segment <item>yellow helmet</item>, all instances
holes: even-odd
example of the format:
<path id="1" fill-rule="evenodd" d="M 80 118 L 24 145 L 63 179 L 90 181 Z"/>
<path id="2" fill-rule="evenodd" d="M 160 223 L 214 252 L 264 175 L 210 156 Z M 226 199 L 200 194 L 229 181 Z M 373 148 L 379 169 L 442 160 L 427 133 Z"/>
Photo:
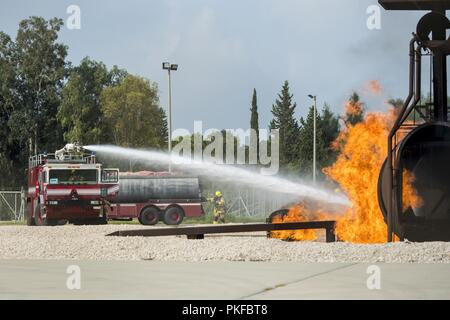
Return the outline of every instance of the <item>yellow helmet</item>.
<path id="1" fill-rule="evenodd" d="M 219 197 L 223 195 L 222 194 L 220 191 L 216 191 L 215 194 L 215 196 Z"/>

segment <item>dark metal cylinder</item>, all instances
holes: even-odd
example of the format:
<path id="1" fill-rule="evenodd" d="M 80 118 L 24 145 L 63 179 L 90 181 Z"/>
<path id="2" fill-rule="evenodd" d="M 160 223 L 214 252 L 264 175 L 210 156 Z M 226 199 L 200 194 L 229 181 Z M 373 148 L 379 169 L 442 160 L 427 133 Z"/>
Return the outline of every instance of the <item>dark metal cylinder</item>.
<path id="1" fill-rule="evenodd" d="M 450 124 L 445 122 L 425 123 L 416 128 L 407 135 L 398 146 L 398 162 L 396 166 L 399 170 L 399 174 L 395 178 L 398 186 L 395 203 L 397 215 L 395 218 L 394 233 L 401 238 L 405 238 L 414 241 L 450 241 Z M 381 209 L 386 219 L 388 214 L 388 200 L 390 196 L 389 179 L 388 180 L 389 170 L 385 162 L 380 173 L 378 187 L 378 198 Z M 412 186 L 422 203 L 418 208 L 406 207 L 403 203 L 403 174 L 406 170 L 415 179 Z"/>

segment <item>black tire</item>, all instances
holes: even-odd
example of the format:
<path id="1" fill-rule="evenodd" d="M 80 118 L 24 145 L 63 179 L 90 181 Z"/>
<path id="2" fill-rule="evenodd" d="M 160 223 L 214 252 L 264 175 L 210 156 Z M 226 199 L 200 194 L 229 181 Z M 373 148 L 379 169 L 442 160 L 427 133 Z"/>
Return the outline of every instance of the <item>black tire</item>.
<path id="1" fill-rule="evenodd" d="M 45 219 L 46 226 L 55 226 L 59 225 L 59 220 L 57 219 Z"/>
<path id="2" fill-rule="evenodd" d="M 29 226 L 35 226 L 36 224 L 31 212 L 31 202 L 29 202 L 27 203 L 26 214 L 26 225 Z"/>
<path id="3" fill-rule="evenodd" d="M 139 222 L 144 225 L 156 225 L 159 221 L 160 215 L 160 211 L 157 207 L 151 206 L 143 209 L 140 214 L 139 218 Z"/>
<path id="4" fill-rule="evenodd" d="M 36 204 L 34 208 L 34 221 L 36 226 L 55 226 L 58 224 L 58 220 L 54 219 L 50 219 L 42 218 L 41 214 L 40 205 L 39 201 L 36 201 Z"/>
<path id="5" fill-rule="evenodd" d="M 177 225 L 181 224 L 184 218 L 184 211 L 179 207 L 173 206 L 168 208 L 167 208 L 164 213 L 164 220 L 165 224 L 170 225 Z"/>
<path id="6" fill-rule="evenodd" d="M 45 223 L 45 219 L 42 219 L 41 214 L 40 206 L 40 202 L 36 200 L 34 203 L 33 211 L 34 217 L 34 222 L 36 226 L 42 226 L 46 225 Z"/>

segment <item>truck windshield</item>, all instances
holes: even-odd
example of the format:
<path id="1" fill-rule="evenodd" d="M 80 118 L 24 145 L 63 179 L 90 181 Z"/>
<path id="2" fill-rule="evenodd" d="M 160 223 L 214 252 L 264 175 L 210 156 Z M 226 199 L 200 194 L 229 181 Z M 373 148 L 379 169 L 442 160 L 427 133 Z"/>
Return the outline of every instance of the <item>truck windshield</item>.
<path id="1" fill-rule="evenodd" d="M 57 170 L 49 170 L 49 183 L 52 184 L 94 184 L 98 183 L 97 170 L 93 169 L 61 169 Z"/>

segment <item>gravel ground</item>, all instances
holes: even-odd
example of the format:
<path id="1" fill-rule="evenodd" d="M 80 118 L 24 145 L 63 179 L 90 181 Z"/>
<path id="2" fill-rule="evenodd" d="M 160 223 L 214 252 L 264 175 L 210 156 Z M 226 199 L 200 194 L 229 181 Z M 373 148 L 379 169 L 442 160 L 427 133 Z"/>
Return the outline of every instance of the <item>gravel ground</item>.
<path id="1" fill-rule="evenodd" d="M 315 262 L 348 262 L 371 263 L 376 262 L 399 263 L 450 263 L 450 243 L 441 242 L 421 243 L 410 243 L 412 242 L 373 245 L 360 245 L 344 243 L 298 242 L 287 242 L 276 239 L 266 239 L 262 233 L 249 235 L 208 236 L 203 240 L 188 240 L 185 236 L 153 237 L 105 237 L 106 234 L 119 230 L 146 228 L 141 226 L 130 225 L 80 226 L 65 225 L 67 226 L 49 227 L 0 226 L 0 259 L 66 259 L 89 260 L 148 260 L 171 261 L 280 261 Z"/>

